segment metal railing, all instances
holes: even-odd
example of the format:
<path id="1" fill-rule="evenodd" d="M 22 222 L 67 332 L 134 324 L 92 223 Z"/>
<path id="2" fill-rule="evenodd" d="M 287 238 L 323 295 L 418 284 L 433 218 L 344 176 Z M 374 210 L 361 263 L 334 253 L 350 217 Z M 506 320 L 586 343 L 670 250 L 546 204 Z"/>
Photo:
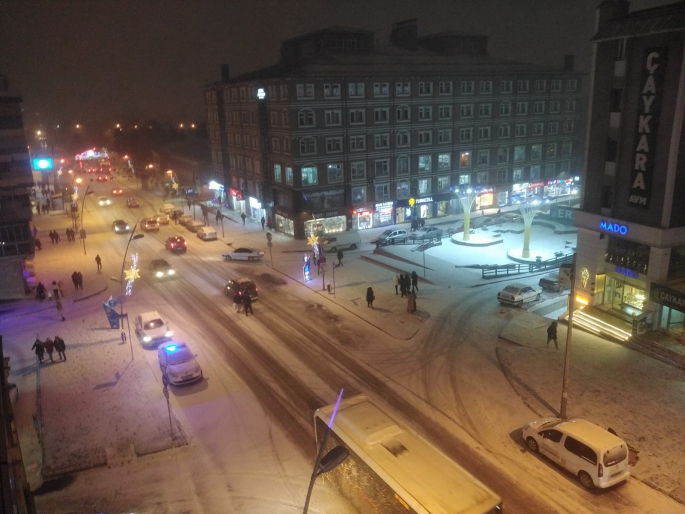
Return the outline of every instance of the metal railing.
<path id="1" fill-rule="evenodd" d="M 573 262 L 573 253 L 569 253 L 557 252 L 557 256 L 553 259 L 528 263 L 524 263 L 486 266 L 481 269 L 483 279 L 490 279 L 502 276 L 517 275 L 555 269 L 560 267 L 561 264 Z"/>

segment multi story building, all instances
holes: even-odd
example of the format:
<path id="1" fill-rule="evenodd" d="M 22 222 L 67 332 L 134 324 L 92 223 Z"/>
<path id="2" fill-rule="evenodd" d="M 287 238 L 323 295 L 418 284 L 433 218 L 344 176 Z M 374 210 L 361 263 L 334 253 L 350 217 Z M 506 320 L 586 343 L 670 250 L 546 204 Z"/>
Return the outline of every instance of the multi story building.
<path id="1" fill-rule="evenodd" d="M 581 173 L 586 109 L 582 89 L 584 76 L 573 71 L 573 56 L 567 56 L 564 69 L 553 69 L 495 59 L 487 55 L 487 37 L 465 36 L 450 32 L 418 37 L 416 19 L 394 24 L 390 45 L 377 45 L 373 32 L 335 26 L 282 42 L 280 61 L 273 66 L 233 78 L 222 67 L 222 81 L 205 87 L 213 166 L 225 170 L 225 185 L 232 207 L 258 219 L 263 215 L 274 222 L 275 229 L 298 237 L 407 222 L 414 217 L 436 218 L 462 209 L 454 194 L 456 188 L 481 188 L 475 209 L 497 208 L 523 196 L 568 194 L 575 179 Z"/>
<path id="2" fill-rule="evenodd" d="M 632 322 L 634 330 L 650 327 L 682 331 L 685 317 L 685 205 L 681 196 L 685 191 L 685 143 L 684 121 L 685 103 L 685 2 L 630 13 L 627 0 L 605 0 L 598 8 L 587 150 L 581 210 L 576 215 L 578 234 L 576 277 L 577 297 L 581 302 L 614 315 L 605 318 L 618 327 L 622 321 Z"/>
<path id="3" fill-rule="evenodd" d="M 0 300 L 25 298 L 27 282 L 24 273 L 26 259 L 32 258 L 34 252 L 30 224 L 32 213 L 30 193 L 34 183 L 22 118 L 21 99 L 18 94 L 9 91 L 7 79 L 0 74 L 0 270 Z"/>

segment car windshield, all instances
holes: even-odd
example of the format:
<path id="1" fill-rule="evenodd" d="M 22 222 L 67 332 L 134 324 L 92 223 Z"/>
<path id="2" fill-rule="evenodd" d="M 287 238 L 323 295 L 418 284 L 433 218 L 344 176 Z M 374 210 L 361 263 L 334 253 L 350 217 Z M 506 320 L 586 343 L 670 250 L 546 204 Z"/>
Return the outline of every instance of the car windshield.
<path id="1" fill-rule="evenodd" d="M 153 262 L 152 260 L 151 266 L 154 268 L 160 268 L 169 267 L 170 265 L 167 261 L 163 260 L 154 260 Z"/>
<path id="2" fill-rule="evenodd" d="M 392 232 L 392 230 L 388 230 L 384 231 L 381 235 L 383 235 L 387 236 L 391 234 Z"/>
<path id="3" fill-rule="evenodd" d="M 510 286 L 506 286 L 503 291 L 513 294 L 517 294 L 520 292 L 521 288 L 518 286 L 508 285 Z"/>
<path id="4" fill-rule="evenodd" d="M 167 351 L 167 355 L 168 361 L 170 365 L 176 365 L 192 361 L 194 357 L 193 355 L 187 347 L 178 347 L 173 351 Z"/>
<path id="5" fill-rule="evenodd" d="M 549 280 L 558 280 L 559 278 L 559 274 L 557 273 L 549 273 L 545 278 Z"/>
<path id="6" fill-rule="evenodd" d="M 144 329 L 146 330 L 150 330 L 164 326 L 163 320 L 159 319 L 154 319 L 144 324 Z"/>

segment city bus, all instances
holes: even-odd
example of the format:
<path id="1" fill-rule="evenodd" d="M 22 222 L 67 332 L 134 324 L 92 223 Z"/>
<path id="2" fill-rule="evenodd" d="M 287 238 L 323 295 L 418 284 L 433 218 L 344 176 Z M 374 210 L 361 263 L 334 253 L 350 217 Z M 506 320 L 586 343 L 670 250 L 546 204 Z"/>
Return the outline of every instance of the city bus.
<path id="1" fill-rule="evenodd" d="M 361 514 L 492 514 L 501 512 L 502 504 L 501 498 L 421 436 L 389 415 L 362 394 L 341 401 L 326 443 L 325 453 L 337 446 L 344 446 L 350 453 L 346 461 L 324 475 Z M 315 438 L 318 446 L 322 440 L 335 405 L 318 408 L 314 415 Z"/>

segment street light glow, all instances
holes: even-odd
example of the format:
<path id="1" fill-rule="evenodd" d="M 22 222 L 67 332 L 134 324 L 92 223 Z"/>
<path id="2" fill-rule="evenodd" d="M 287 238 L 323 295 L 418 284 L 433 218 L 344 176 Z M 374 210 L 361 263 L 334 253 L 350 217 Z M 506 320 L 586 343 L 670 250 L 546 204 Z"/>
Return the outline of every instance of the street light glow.
<path id="1" fill-rule="evenodd" d="M 35 133 L 39 136 L 43 133 L 41 132 L 43 131 L 39 130 Z"/>
<path id="2" fill-rule="evenodd" d="M 81 128 L 81 125 L 80 124 L 76 124 L 76 128 L 79 129 Z"/>

